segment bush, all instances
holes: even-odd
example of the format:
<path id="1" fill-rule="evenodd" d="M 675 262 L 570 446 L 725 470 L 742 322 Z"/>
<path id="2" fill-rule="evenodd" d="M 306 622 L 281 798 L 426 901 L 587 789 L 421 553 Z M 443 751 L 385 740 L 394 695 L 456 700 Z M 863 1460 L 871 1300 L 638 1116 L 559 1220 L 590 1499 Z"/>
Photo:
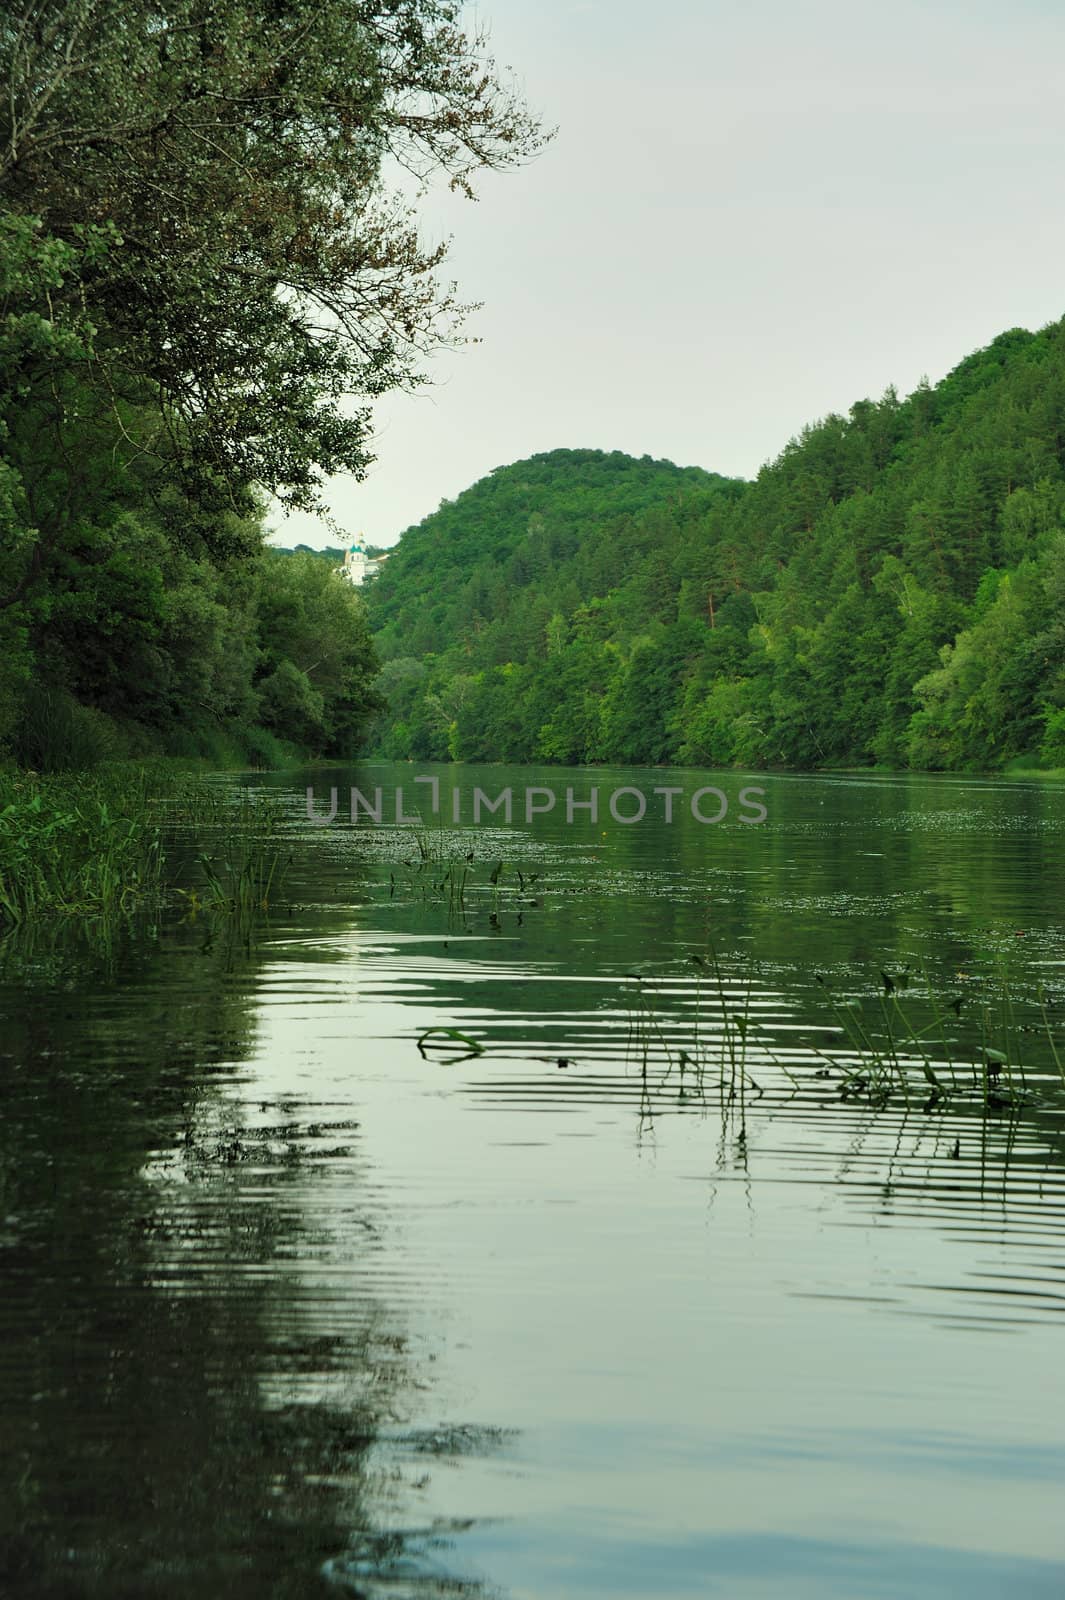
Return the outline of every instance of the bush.
<path id="1" fill-rule="evenodd" d="M 86 771 L 106 761 L 113 761 L 127 754 L 124 740 L 116 724 L 102 712 L 82 705 L 61 689 L 34 683 L 25 695 L 22 723 L 16 733 L 14 744 L 17 757 L 28 768 L 40 772 Z"/>
<path id="2" fill-rule="evenodd" d="M 257 770 L 282 770 L 299 763 L 299 752 L 291 745 L 267 729 L 259 726 L 244 726 L 239 731 L 249 761 Z"/>
<path id="3" fill-rule="evenodd" d="M 264 723 L 279 737 L 284 737 L 315 750 L 321 750 L 327 739 L 325 701 L 323 695 L 314 688 L 306 674 L 285 658 L 259 686 L 261 716 Z"/>

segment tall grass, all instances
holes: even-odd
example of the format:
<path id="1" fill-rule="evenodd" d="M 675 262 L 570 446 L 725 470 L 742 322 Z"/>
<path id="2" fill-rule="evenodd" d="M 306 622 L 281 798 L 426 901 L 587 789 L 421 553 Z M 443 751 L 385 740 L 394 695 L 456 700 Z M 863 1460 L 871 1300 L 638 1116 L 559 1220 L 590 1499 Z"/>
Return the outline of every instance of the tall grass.
<path id="1" fill-rule="evenodd" d="M 15 746 L 18 758 L 28 770 L 50 774 L 85 772 L 109 761 L 114 761 L 130 753 L 116 723 L 104 713 L 81 704 L 62 689 L 42 684 L 32 684 L 26 693 Z"/>
<path id="2" fill-rule="evenodd" d="M 928 1111 L 946 1105 L 954 1098 L 976 1096 L 989 1111 L 1021 1102 L 1030 1091 L 1030 1079 L 1050 1062 L 1065 1084 L 1065 1061 L 1042 987 L 1037 988 L 1034 1008 L 1030 999 L 1020 1006 L 1015 981 L 1007 965 L 1001 965 L 988 981 L 969 992 L 943 997 L 926 975 L 915 981 L 908 970 L 881 973 L 876 999 L 836 996 L 824 975 L 813 974 L 836 1022 L 837 1042 L 819 1054 L 838 1079 L 842 1099 L 863 1098 L 880 1106 L 898 1097 L 907 1105 L 918 1099 Z"/>
<path id="3" fill-rule="evenodd" d="M 196 857 L 204 882 L 202 901 L 209 910 L 227 912 L 243 923 L 270 909 L 271 897 L 279 891 L 292 855 L 282 836 L 283 808 L 272 799 L 254 798 L 244 791 L 235 805 L 223 796 L 224 810 L 217 816 L 213 842 Z M 184 891 L 190 901 L 197 899 L 197 890 Z"/>
<path id="4" fill-rule="evenodd" d="M 802 1008 L 810 1031 L 807 1062 L 783 1059 L 752 1011 L 754 970 L 749 966 L 729 975 L 712 950 L 686 958 L 695 982 L 685 982 L 675 963 L 650 966 L 628 975 L 628 1056 L 638 1066 L 648 1104 L 673 1081 L 678 1104 L 713 1100 L 742 1114 L 745 1103 L 764 1094 L 763 1066 L 779 1071 L 793 1093 L 816 1090 L 819 1100 L 830 1083 L 841 1102 L 860 1101 L 877 1111 L 892 1105 L 932 1112 L 995 1115 L 1039 1099 L 1046 1084 L 1057 1079 L 1065 1086 L 1065 1047 L 1059 1009 L 1050 1007 L 1045 991 L 1032 980 L 1020 984 L 1008 963 L 999 961 L 982 981 L 967 982 L 962 993 L 946 992 L 925 974 L 912 974 L 908 968 L 879 974 L 879 984 L 856 993 L 838 993 L 824 975 L 813 973 L 817 985 Z"/>
<path id="5" fill-rule="evenodd" d="M 149 776 L 136 768 L 103 770 L 85 774 L 48 777 L 0 773 L 0 922 L 17 925 L 48 914 L 113 916 L 159 896 L 162 884 L 163 860 L 160 829 L 149 798 Z"/>
<path id="6" fill-rule="evenodd" d="M 0 772 L 0 926 L 18 926 L 52 917 L 115 917 L 160 904 L 168 897 L 183 897 L 186 906 L 247 916 L 268 906 L 287 856 L 280 834 L 280 809 L 271 801 L 256 801 L 245 792 L 234 802 L 231 788 L 207 782 L 170 761 L 114 763 L 78 775 Z"/>
<path id="7" fill-rule="evenodd" d="M 145 760 L 153 763 L 168 759 L 160 754 L 164 747 L 172 758 L 188 767 L 190 763 L 203 763 L 216 770 L 253 767 L 259 770 L 291 768 L 302 760 L 299 750 L 267 729 L 247 723 L 210 724 L 194 728 L 169 728 L 164 735 L 139 723 L 121 720 L 80 702 L 61 687 L 36 682 L 27 689 L 12 747 L 15 758 L 26 771 L 45 774 L 84 773 L 111 764 Z"/>

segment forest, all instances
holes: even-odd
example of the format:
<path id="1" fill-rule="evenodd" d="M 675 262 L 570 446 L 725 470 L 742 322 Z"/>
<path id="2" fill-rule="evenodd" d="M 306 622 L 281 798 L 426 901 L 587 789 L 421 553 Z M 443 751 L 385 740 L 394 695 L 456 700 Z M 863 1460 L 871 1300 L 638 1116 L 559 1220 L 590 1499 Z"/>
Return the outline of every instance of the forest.
<path id="1" fill-rule="evenodd" d="M 385 568 L 366 590 L 370 624 L 383 668 L 376 686 L 389 708 L 376 722 L 375 749 L 392 758 L 815 768 L 872 766 L 973 772 L 1065 767 L 1065 327 L 1064 321 L 1036 333 L 1012 329 L 960 363 L 943 381 L 902 398 L 893 390 L 809 426 L 749 483 L 620 453 L 561 449 L 498 469 L 404 534 Z"/>
<path id="2" fill-rule="evenodd" d="M 0 761 L 43 773 L 156 754 L 275 765 L 302 755 L 353 755 L 373 709 L 375 660 L 360 596 L 313 554 L 271 552 L 265 526 L 280 508 L 324 511 L 323 484 L 336 472 L 362 478 L 372 461 L 371 414 L 377 396 L 423 382 L 426 357 L 457 342 L 465 311 L 441 269 L 447 247 L 422 241 L 417 203 L 396 198 L 396 174 L 417 172 L 422 192 L 436 179 L 472 197 L 477 174 L 520 166 L 546 137 L 488 54 L 484 33 L 463 27 L 455 0 L 305 0 L 36 0 L 0 10 Z"/>

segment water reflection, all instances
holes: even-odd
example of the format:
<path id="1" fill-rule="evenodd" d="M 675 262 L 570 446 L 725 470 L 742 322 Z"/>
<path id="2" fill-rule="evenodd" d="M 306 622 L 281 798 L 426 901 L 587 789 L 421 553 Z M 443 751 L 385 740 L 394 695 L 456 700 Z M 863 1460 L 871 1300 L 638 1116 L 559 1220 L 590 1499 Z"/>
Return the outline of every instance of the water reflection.
<path id="1" fill-rule="evenodd" d="M 395 1430 L 413 1374 L 402 1320 L 374 1284 L 339 1315 L 306 1283 L 309 1262 L 353 1264 L 373 1246 L 376 1229 L 360 1201 L 357 1123 L 284 1097 L 250 1107 L 235 1085 L 257 1037 L 255 991 L 267 945 L 203 938 L 203 927 L 185 924 L 159 933 L 6 946 L 0 1137 L 0 1269 L 3 1285 L 0 1373 L 0 1584 L 8 1595 L 304 1595 L 336 1586 L 375 1524 L 366 1505 L 369 1454 L 383 1425 Z M 323 1166 L 343 1161 L 349 1186 L 343 1240 L 307 1204 Z"/>
<path id="2" fill-rule="evenodd" d="M 1061 1017 L 1060 793 L 1020 786 L 771 780 L 766 826 L 729 832 L 539 829 L 307 830 L 299 778 L 277 788 L 293 815 L 286 898 L 248 937 L 195 917 L 101 945 L 7 948 L 0 971 L 0 1590 L 15 1595 L 510 1595 L 1007 1596 L 1058 1593 L 1065 1565 L 1057 1513 L 1065 1477 L 1058 1350 L 1065 1229 L 1062 1094 L 1047 1058 L 1035 1062 L 1025 1097 L 990 1114 L 964 1080 L 948 1105 L 842 1096 L 831 1017 L 818 1008 L 815 969 L 847 993 L 910 961 L 950 986 L 978 985 L 1012 961 L 1023 1015 L 1037 973 Z M 475 1038 L 480 1053 L 416 1048 L 433 1027 Z M 722 963 L 718 989 L 690 958 L 713 948 Z"/>

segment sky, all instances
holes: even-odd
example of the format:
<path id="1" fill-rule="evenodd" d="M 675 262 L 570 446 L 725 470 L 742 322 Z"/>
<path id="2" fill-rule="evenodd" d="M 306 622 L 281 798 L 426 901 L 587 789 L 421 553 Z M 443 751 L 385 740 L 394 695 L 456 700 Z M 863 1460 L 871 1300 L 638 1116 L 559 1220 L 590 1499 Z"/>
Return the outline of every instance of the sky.
<path id="1" fill-rule="evenodd" d="M 616 449 L 749 478 L 808 423 L 894 385 L 905 395 L 926 375 L 933 381 L 1009 327 L 1039 328 L 1065 313 L 1065 9 L 1059 0 L 889 0 L 656 0 L 481 0 L 466 16 L 487 26 L 496 61 L 511 68 L 529 103 L 558 132 L 546 150 L 522 169 L 481 179 L 476 204 L 442 191 L 422 205 L 426 239 L 453 238 L 448 267 L 465 301 L 484 302 L 465 330 L 480 342 L 434 358 L 425 389 L 388 396 L 376 406 L 375 462 L 365 480 L 331 479 L 326 500 L 341 530 L 384 546 L 495 467 L 556 447 Z M 320 521 L 274 513 L 275 541 L 329 545 L 336 538 Z"/>

